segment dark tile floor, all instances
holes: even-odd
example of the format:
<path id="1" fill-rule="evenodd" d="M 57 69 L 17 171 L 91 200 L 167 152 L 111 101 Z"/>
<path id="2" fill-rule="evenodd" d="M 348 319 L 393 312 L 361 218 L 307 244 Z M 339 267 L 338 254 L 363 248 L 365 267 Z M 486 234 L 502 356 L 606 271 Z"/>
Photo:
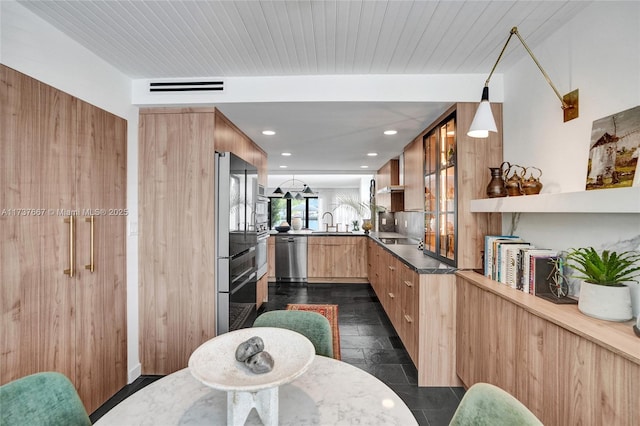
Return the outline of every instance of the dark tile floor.
<path id="1" fill-rule="evenodd" d="M 339 322 L 342 360 L 360 368 L 379 378 L 399 395 L 411 410 L 420 425 L 438 426 L 448 424 L 464 393 L 464 388 L 436 387 L 417 387 L 417 372 L 370 285 L 366 284 L 281 284 L 269 283 L 269 302 L 264 305 L 264 311 L 283 309 L 290 303 L 338 304 Z M 133 393 L 163 376 L 142 376 L 124 388 L 91 415 L 92 422 L 96 421 L 109 410 Z"/>
<path id="2" fill-rule="evenodd" d="M 269 301 L 265 306 L 265 310 L 285 309 L 288 303 L 338 304 L 339 324 L 342 360 L 373 374 L 396 392 L 411 410 L 420 425 L 438 426 L 448 424 L 464 393 L 464 388 L 436 387 L 417 387 L 417 371 L 370 285 L 366 284 L 310 284 L 306 286 L 298 284 L 281 284 L 269 283 Z"/>

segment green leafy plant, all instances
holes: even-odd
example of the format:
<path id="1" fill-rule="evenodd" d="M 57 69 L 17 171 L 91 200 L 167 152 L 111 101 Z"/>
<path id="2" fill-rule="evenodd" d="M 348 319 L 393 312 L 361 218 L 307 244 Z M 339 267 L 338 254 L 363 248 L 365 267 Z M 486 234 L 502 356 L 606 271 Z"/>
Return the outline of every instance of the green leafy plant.
<path id="1" fill-rule="evenodd" d="M 586 248 L 571 249 L 567 255 L 567 264 L 581 274 L 576 276 L 576 278 L 582 279 L 590 283 L 607 286 L 620 286 L 623 281 L 638 281 L 633 279 L 640 271 L 638 264 L 640 260 L 640 252 L 632 251 L 627 251 L 619 253 L 605 250 L 600 254 L 592 247 Z"/>

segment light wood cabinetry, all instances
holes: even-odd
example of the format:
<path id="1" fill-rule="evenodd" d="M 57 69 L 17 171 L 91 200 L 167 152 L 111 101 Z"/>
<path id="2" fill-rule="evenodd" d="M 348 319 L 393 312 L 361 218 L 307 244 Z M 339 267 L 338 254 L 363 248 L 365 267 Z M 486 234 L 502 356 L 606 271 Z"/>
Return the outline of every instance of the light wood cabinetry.
<path id="1" fill-rule="evenodd" d="M 268 240 L 268 252 L 267 256 L 268 266 L 268 270 L 267 274 L 269 281 L 275 281 L 275 239 L 272 235 Z"/>
<path id="2" fill-rule="evenodd" d="M 127 379 L 125 246 L 126 212 L 126 121 L 54 88 L 4 66 L 0 66 L 1 83 L 0 146 L 2 192 L 0 196 L 3 212 L 0 216 L 2 328 L 0 371 L 2 383 L 40 371 L 60 371 L 74 383 L 88 412 L 92 412 L 124 386 Z M 93 272 L 84 266 L 93 264 Z"/>
<path id="3" fill-rule="evenodd" d="M 367 238 L 363 236 L 308 236 L 308 278 L 310 282 L 367 282 Z"/>
<path id="4" fill-rule="evenodd" d="M 418 386 L 460 386 L 461 382 L 456 374 L 455 300 L 455 276 L 451 274 L 419 274 L 401 260 L 371 239 L 368 243 L 369 257 L 369 277 L 371 284 L 408 353 L 418 370 Z"/>
<path id="5" fill-rule="evenodd" d="M 393 159 L 384 164 L 377 172 L 375 177 L 376 183 L 376 204 L 391 212 L 403 211 L 404 207 L 404 192 L 384 192 L 383 189 L 399 185 L 399 160 Z"/>
<path id="6" fill-rule="evenodd" d="M 456 103 L 424 131 L 424 172 L 425 192 L 424 196 L 425 226 L 425 253 L 459 269 L 482 269 L 482 256 L 484 236 L 501 232 L 501 215 L 497 213 L 472 213 L 470 207 L 471 200 L 486 196 L 486 187 L 489 181 L 488 167 L 502 163 L 502 132 L 491 133 L 489 138 L 480 140 L 467 136 L 466 131 L 470 126 L 478 104 L 474 103 Z M 502 104 L 492 104 L 491 106 L 498 128 L 502 128 Z"/>
<path id="7" fill-rule="evenodd" d="M 267 155 L 215 108 L 158 108 L 141 110 L 139 128 L 140 163 L 139 172 L 139 208 L 140 334 L 141 338 L 140 353 L 143 374 L 169 374 L 187 366 L 189 356 L 203 342 L 215 336 L 216 301 L 215 286 L 215 213 L 214 151 L 229 151 L 265 170 Z M 260 179 L 264 182 L 267 175 L 263 173 Z M 264 292 L 264 285 L 257 287 Z"/>
<path id="8" fill-rule="evenodd" d="M 423 140 L 423 133 L 405 147 L 404 152 L 404 211 L 424 211 L 425 207 L 424 155 Z"/>
<path id="9" fill-rule="evenodd" d="M 260 308 L 265 301 L 267 301 L 268 295 L 268 274 L 265 274 L 258 280 L 256 288 L 256 309 Z"/>
<path id="10" fill-rule="evenodd" d="M 457 272 L 457 370 L 466 387 L 478 382 L 490 382 L 508 391 L 529 408 L 544 424 L 551 425 L 637 425 L 640 419 L 640 345 L 632 330 L 631 323 L 615 323 L 593 319 L 581 314 L 575 305 L 557 305 L 499 284 L 473 271 Z"/>

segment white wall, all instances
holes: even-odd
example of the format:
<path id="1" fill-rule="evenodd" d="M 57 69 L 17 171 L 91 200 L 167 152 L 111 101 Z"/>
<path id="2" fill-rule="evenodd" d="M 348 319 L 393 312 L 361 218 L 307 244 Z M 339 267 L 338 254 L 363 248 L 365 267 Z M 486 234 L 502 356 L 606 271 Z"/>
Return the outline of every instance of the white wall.
<path id="1" fill-rule="evenodd" d="M 640 105 L 640 2 L 599 2 L 592 4 L 534 49 L 534 53 L 562 94 L 578 88 L 580 95 L 580 117 L 563 124 L 560 102 L 528 56 L 504 73 L 504 159 L 509 162 L 539 167 L 542 171 L 543 192 L 562 192 L 583 191 L 585 187 L 592 121 Z M 521 214 L 514 232 L 538 245 L 562 250 L 579 246 L 593 246 L 597 249 L 607 248 L 621 250 L 640 249 L 640 214 Z M 634 316 L 640 311 L 640 288 L 634 284 Z M 511 215 L 504 215 L 503 231 L 508 232 L 511 226 Z"/>
<path id="2" fill-rule="evenodd" d="M 0 2 L 0 60 L 3 64 L 121 117 L 128 121 L 127 172 L 127 207 L 129 211 L 129 221 L 133 220 L 137 225 L 138 207 L 137 201 L 138 185 L 138 109 L 131 104 L 131 80 L 104 61 L 14 1 L 4 1 Z M 140 375 L 140 367 L 138 347 L 138 242 L 137 235 L 128 234 L 127 241 L 127 304 L 128 362 L 129 382 Z M 132 223 L 128 222 L 128 229 Z"/>

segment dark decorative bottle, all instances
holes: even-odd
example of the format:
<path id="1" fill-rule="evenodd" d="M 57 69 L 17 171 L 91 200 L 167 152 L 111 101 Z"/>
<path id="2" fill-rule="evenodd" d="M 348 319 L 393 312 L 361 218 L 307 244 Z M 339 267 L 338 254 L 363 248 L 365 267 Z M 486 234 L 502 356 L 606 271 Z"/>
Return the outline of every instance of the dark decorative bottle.
<path id="1" fill-rule="evenodd" d="M 503 197 L 507 196 L 507 192 L 502 174 L 503 174 L 502 167 L 490 167 L 491 179 L 487 187 L 486 193 L 489 198 Z"/>

